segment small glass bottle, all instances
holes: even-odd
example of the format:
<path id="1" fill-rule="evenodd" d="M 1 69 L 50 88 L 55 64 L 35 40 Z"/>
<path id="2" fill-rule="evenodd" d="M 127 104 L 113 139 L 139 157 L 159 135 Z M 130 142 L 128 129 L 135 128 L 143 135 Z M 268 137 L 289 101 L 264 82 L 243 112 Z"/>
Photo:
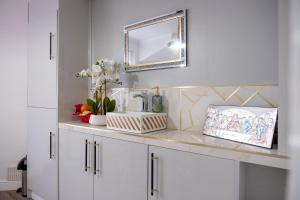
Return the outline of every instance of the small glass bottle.
<path id="1" fill-rule="evenodd" d="M 159 88 L 158 86 L 151 89 L 155 89 L 156 90 L 154 96 L 152 96 L 152 112 L 159 113 L 161 113 L 163 111 L 162 96 L 160 96 Z"/>

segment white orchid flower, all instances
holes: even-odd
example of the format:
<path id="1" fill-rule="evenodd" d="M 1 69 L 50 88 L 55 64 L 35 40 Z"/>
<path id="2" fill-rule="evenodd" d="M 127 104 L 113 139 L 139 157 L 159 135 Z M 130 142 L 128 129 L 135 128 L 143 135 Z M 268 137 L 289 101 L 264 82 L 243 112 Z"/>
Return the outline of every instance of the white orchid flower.
<path id="1" fill-rule="evenodd" d="M 101 59 L 97 60 L 96 64 L 92 65 L 91 69 L 83 70 L 75 75 L 78 77 L 91 77 L 92 79 L 92 83 L 94 83 L 94 88 L 97 89 L 101 89 L 102 86 L 107 83 L 112 83 L 121 84 L 120 80 L 119 82 L 120 77 L 119 72 L 120 65 L 116 63 L 112 60 L 108 59 L 104 58 L 106 59 Z"/>
<path id="2" fill-rule="evenodd" d="M 103 71 L 101 67 L 102 66 L 97 65 L 93 65 L 92 67 L 93 71 L 101 73 Z"/>
<path id="3" fill-rule="evenodd" d="M 101 87 L 103 85 L 101 79 L 99 78 L 97 78 L 95 83 L 96 87 Z"/>
<path id="4" fill-rule="evenodd" d="M 104 76 L 105 80 L 110 81 L 112 81 L 113 80 L 111 76 L 110 75 L 106 75 Z"/>
<path id="5" fill-rule="evenodd" d="M 98 79 L 103 83 L 103 81 L 104 83 L 106 79 L 105 75 L 101 74 Z"/>
<path id="6" fill-rule="evenodd" d="M 88 68 L 87 70 L 83 70 L 80 72 L 76 74 L 76 76 L 83 77 L 87 77 L 91 76 L 91 72 Z"/>

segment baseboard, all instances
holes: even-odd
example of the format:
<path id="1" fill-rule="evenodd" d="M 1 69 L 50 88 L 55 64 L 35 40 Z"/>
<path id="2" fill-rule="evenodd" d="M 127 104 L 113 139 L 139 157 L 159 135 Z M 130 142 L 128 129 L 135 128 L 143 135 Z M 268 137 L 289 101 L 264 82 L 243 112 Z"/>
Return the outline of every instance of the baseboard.
<path id="1" fill-rule="evenodd" d="M 0 181 L 0 191 L 15 190 L 17 190 L 20 186 L 21 188 L 21 182 L 17 181 Z"/>
<path id="2" fill-rule="evenodd" d="M 36 194 L 32 192 L 31 193 L 31 199 L 36 200 L 45 200 Z"/>

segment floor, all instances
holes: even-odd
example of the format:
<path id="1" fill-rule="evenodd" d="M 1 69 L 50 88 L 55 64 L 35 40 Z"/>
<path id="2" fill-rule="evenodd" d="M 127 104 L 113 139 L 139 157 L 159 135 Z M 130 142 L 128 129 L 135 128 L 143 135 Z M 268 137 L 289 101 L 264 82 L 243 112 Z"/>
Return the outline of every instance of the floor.
<path id="1" fill-rule="evenodd" d="M 21 197 L 23 196 L 19 193 L 16 193 L 16 191 L 0 191 L 0 200 L 28 200 L 27 198 Z"/>

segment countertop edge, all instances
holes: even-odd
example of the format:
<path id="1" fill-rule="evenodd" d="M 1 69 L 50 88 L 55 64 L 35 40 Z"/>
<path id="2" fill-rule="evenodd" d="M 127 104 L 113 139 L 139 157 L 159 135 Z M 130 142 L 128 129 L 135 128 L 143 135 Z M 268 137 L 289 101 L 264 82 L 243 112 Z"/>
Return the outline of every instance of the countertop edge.
<path id="1" fill-rule="evenodd" d="M 111 130 L 104 127 L 98 126 L 94 126 L 83 124 L 76 122 L 60 122 L 59 125 L 59 129 L 69 130 L 89 134 L 132 142 L 142 143 L 142 144 L 155 146 L 177 150 L 192 153 L 203 155 L 216 157 L 224 159 L 228 159 L 236 161 L 261 165 L 278 168 L 285 169 L 290 169 L 289 162 L 289 157 L 286 155 L 265 153 L 248 150 L 229 147 L 220 146 L 211 144 L 200 143 L 173 139 L 170 139 L 159 137 L 159 133 L 163 133 L 175 131 L 167 129 L 154 134 L 135 134 L 126 132 Z M 189 134 L 188 132 L 185 134 Z"/>

